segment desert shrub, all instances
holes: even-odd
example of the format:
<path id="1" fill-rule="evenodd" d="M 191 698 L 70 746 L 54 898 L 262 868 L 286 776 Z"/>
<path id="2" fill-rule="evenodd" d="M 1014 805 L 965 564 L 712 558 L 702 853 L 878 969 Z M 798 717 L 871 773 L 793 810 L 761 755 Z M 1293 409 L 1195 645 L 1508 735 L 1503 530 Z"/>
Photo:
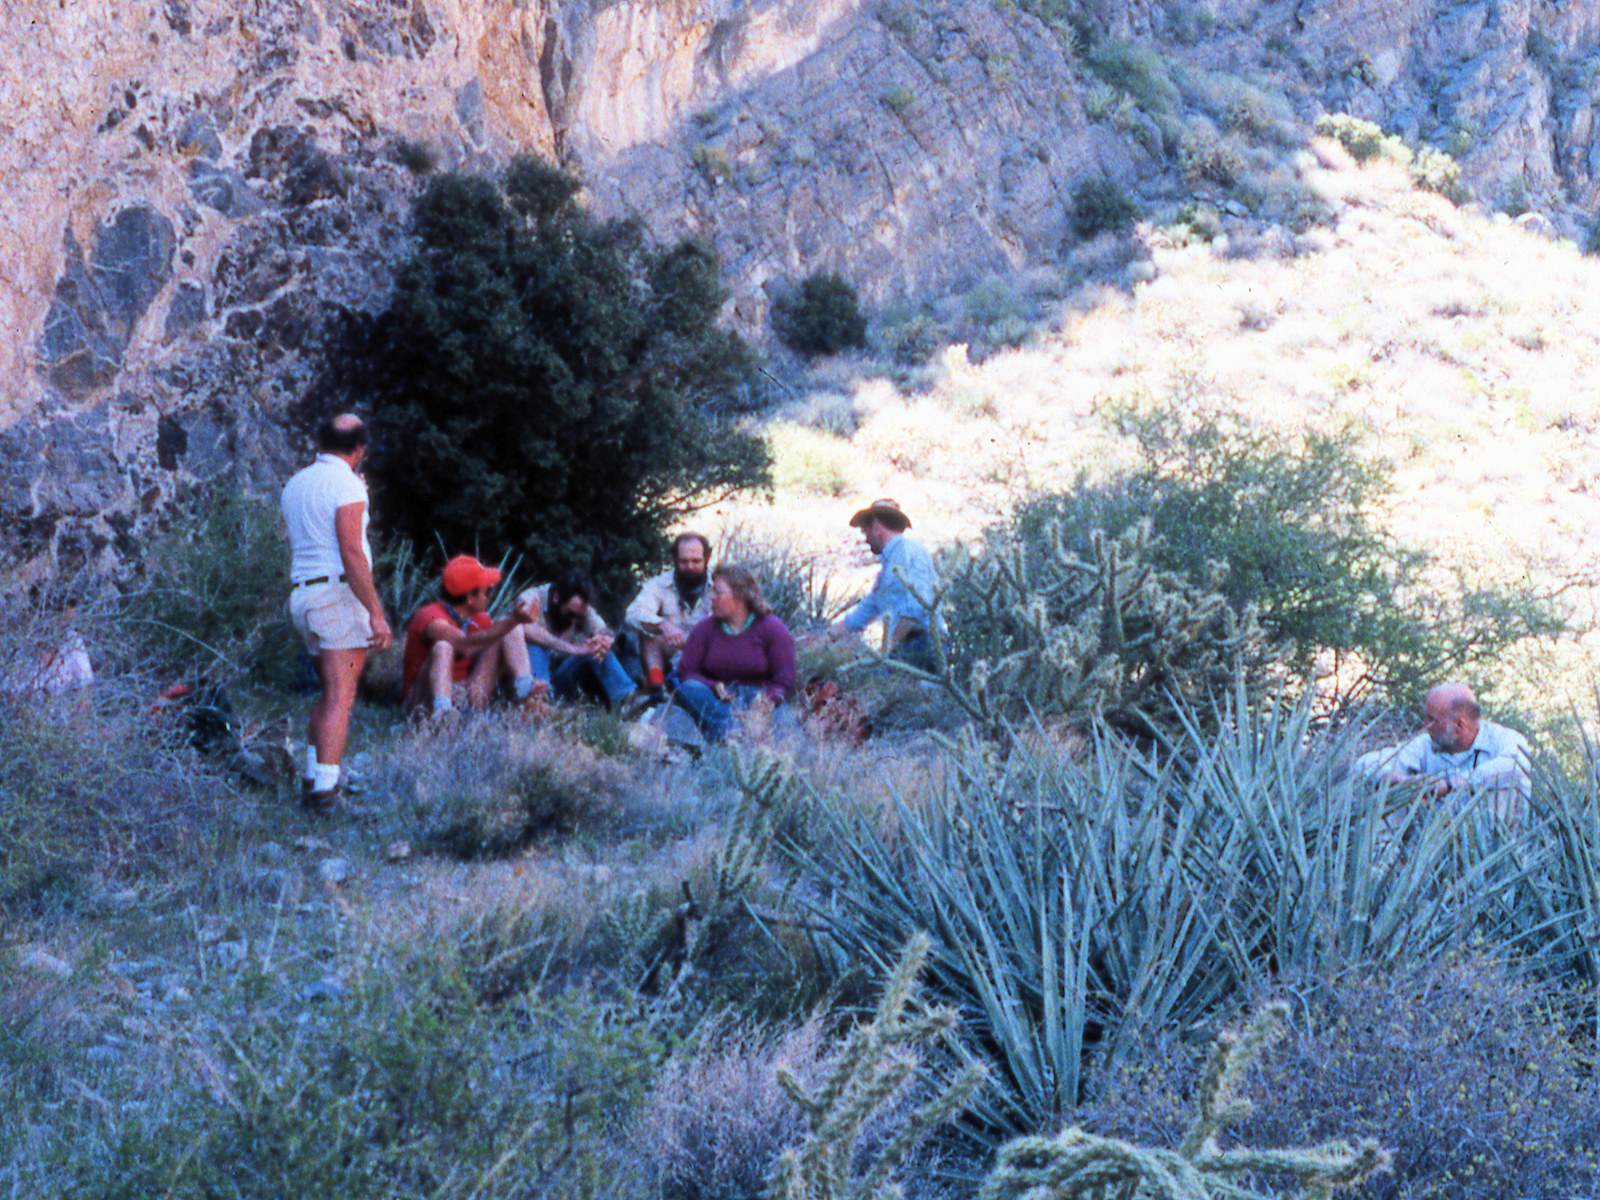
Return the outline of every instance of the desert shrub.
<path id="1" fill-rule="evenodd" d="M 385 524 L 411 540 L 425 556 L 476 549 L 481 557 L 520 550 L 530 573 L 546 578 L 575 565 L 590 569 L 604 590 L 622 590 L 635 566 L 660 558 L 664 529 L 703 497 L 766 483 L 766 455 L 759 438 L 733 429 L 716 414 L 748 393 L 753 367 L 743 342 L 716 325 L 724 295 L 714 254 L 695 242 L 652 248 L 635 222 L 597 222 L 577 202 L 578 182 L 532 159 L 518 159 L 497 179 L 450 174 L 434 178 L 412 207 L 417 249 L 399 271 L 393 299 L 366 343 L 357 396 L 370 405 L 378 448 L 371 457 L 375 500 Z"/>
<path id="2" fill-rule="evenodd" d="M 773 464 L 773 481 L 778 487 L 829 496 L 842 496 L 851 489 L 851 449 L 848 441 L 823 432 L 779 421 L 768 428 L 767 437 Z"/>
<path id="3" fill-rule="evenodd" d="M 1151 565 L 1194 583 L 1211 580 L 1239 616 L 1254 608 L 1271 647 L 1301 683 L 1310 683 L 1315 655 L 1326 650 L 1351 671 L 1348 700 L 1376 691 L 1404 704 L 1418 697 L 1422 686 L 1491 656 L 1522 637 L 1556 632 L 1563 624 L 1550 604 L 1535 596 L 1457 586 L 1454 598 L 1426 580 L 1434 568 L 1427 554 L 1400 544 L 1377 523 L 1375 509 L 1389 482 L 1379 462 L 1363 457 L 1358 437 L 1346 429 L 1316 430 L 1290 438 L 1208 410 L 1203 397 L 1190 396 L 1163 409 L 1137 402 L 1108 412 L 1117 430 L 1130 437 L 1138 455 L 1132 468 L 1106 481 L 1025 500 L 1001 533 L 1023 545 L 1044 546 L 1052 523 L 1067 548 L 1086 555 L 1096 530 L 1117 538 L 1148 520 L 1155 538 L 1149 551 Z"/>
<path id="4" fill-rule="evenodd" d="M 139 579 L 129 591 L 119 619 L 145 658 L 165 672 L 182 677 L 205 676 L 222 683 L 248 677 L 281 686 L 294 679 L 303 651 L 286 613 L 290 558 L 275 500 L 247 495 L 231 480 L 192 494 L 176 507 L 166 528 L 145 550 Z"/>
<path id="5" fill-rule="evenodd" d="M 1467 202 L 1472 197 L 1464 181 L 1459 163 L 1451 156 L 1443 151 L 1428 147 L 1421 147 L 1411 165 L 1410 173 L 1413 184 L 1420 189 L 1436 193 L 1458 206 Z"/>
<path id="6" fill-rule="evenodd" d="M 229 823 L 224 813 L 239 803 L 228 782 L 202 764 L 185 744 L 189 730 L 179 715 L 151 710 L 158 687 L 149 677 L 118 669 L 117 649 L 90 635 L 84 648 L 98 669 L 92 686 L 56 697 L 40 692 L 0 693 L 0 906 L 33 905 L 80 896 L 91 879 L 124 878 L 152 868 L 189 848 L 203 855 Z M 76 627 L 104 630 L 110 622 L 106 604 L 91 604 L 73 614 L 52 614 L 19 606 L 6 611 L 8 636 L 0 651 L 0 680 L 27 679 L 41 647 L 56 647 Z"/>
<path id="7" fill-rule="evenodd" d="M 1088 66 L 1105 82 L 1130 94 L 1144 111 L 1153 115 L 1172 114 L 1181 104 L 1181 93 L 1159 51 L 1149 44 L 1112 38 L 1104 38 L 1095 43 L 1087 56 Z"/>
<path id="8" fill-rule="evenodd" d="M 926 312 L 917 312 L 898 320 L 881 326 L 877 335 L 879 343 L 895 363 L 904 366 L 914 366 L 926 362 L 944 344 L 943 331 L 934 316 Z"/>
<path id="9" fill-rule="evenodd" d="M 979 330 L 984 338 L 999 345 L 1015 345 L 1025 338 L 1030 328 L 1030 319 L 1034 313 L 1033 307 L 1014 281 L 1006 277 L 993 276 L 979 283 L 963 298 L 962 311 L 964 318 Z"/>
<path id="10" fill-rule="evenodd" d="M 1224 187 L 1235 187 L 1245 176 L 1246 162 L 1235 135 L 1220 135 L 1208 119 L 1196 117 L 1185 124 L 1179 137 L 1177 153 L 1179 169 L 1189 183 L 1211 182 Z"/>
<path id="11" fill-rule="evenodd" d="M 1087 240 L 1105 232 L 1120 233 L 1130 228 L 1139 215 L 1137 206 L 1115 181 L 1108 179 L 1086 179 L 1074 189 L 1072 224 L 1074 234 L 1081 240 Z"/>
<path id="12" fill-rule="evenodd" d="M 1252 1142 L 1307 1141 L 1339 1134 L 1373 1138 L 1393 1151 L 1393 1174 L 1369 1182 L 1360 1194 L 1376 1198 L 1443 1197 L 1476 1200 L 1515 1196 L 1571 1196 L 1591 1194 L 1599 1181 L 1592 1145 L 1600 1126 L 1600 1099 L 1586 1070 L 1575 1032 L 1565 1024 L 1551 994 L 1483 959 L 1467 959 L 1379 973 L 1359 972 L 1331 979 L 1290 978 L 1283 990 L 1307 998 L 1280 1042 L 1267 1050 L 1260 1061 L 1255 1111 L 1237 1130 Z M 1168 1035 L 1123 1069 L 1095 1078 L 1096 1100 L 1074 1118 L 1106 1137 L 1174 1137 L 1181 1129 L 1177 1096 L 1199 1059 Z"/>
<path id="13" fill-rule="evenodd" d="M 772 307 L 773 330 L 784 344 L 807 358 L 832 354 L 865 346 L 867 326 L 855 287 L 838 274 L 818 272 L 808 276 L 791 292 L 775 300 Z"/>
<path id="14" fill-rule="evenodd" d="M 1341 112 L 1319 116 L 1313 128 L 1318 135 L 1338 141 L 1357 163 L 1364 163 L 1381 155 L 1409 163 L 1410 154 L 1399 140 L 1384 134 L 1379 125 Z"/>
<path id="15" fill-rule="evenodd" d="M 1586 233 L 1583 247 L 1583 251 L 1586 255 L 1593 256 L 1600 255 L 1600 214 L 1590 220 Z"/>
<path id="16" fill-rule="evenodd" d="M 402 738 L 383 764 L 378 800 L 408 823 L 421 844 L 459 858 L 498 857 L 513 853 L 542 835 L 569 832 L 581 824 L 600 825 L 617 816 L 625 786 L 621 765 L 598 758 L 591 749 L 548 730 L 532 735 L 514 714 L 502 719 L 474 718 L 471 730 L 422 728 Z"/>
<path id="17" fill-rule="evenodd" d="M 664 1196 L 672 1200 L 751 1200 L 764 1194 L 771 1170 L 781 1153 L 804 1136 L 803 1116 L 777 1082 L 780 1067 L 806 1085 L 815 1086 L 828 1045 L 820 1018 L 783 1033 L 739 1023 L 729 1016 L 708 1022 L 691 1044 L 676 1053 L 663 1068 L 632 1136 L 639 1155 L 659 1172 Z"/>

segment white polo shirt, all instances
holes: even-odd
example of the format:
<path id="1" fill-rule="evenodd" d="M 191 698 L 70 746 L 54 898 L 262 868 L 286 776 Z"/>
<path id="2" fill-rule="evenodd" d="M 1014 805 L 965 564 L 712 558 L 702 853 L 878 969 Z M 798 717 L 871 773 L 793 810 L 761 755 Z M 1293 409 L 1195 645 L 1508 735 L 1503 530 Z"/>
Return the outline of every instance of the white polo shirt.
<path id="1" fill-rule="evenodd" d="M 368 504 L 367 486 L 344 459 L 334 454 L 322 453 L 315 461 L 292 476 L 282 492 L 281 507 L 292 549 L 291 583 L 326 576 L 335 581 L 344 571 L 335 525 L 335 513 L 339 508 L 355 503 Z M 370 511 L 369 505 L 362 513 L 361 542 L 363 553 L 369 565 L 373 561 L 367 534 Z"/>

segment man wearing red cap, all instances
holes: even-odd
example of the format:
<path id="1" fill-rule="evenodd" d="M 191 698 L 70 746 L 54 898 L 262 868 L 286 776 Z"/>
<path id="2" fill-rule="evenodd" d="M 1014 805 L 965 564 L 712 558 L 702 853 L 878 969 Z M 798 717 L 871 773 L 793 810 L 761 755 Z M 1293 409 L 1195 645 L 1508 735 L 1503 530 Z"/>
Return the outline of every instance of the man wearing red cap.
<path id="1" fill-rule="evenodd" d="M 407 624 L 401 688 L 404 710 L 409 714 L 426 705 L 434 716 L 454 711 L 457 701 L 474 710 L 486 708 L 500 679 L 507 680 L 518 703 L 527 701 L 536 689 L 521 628 L 535 617 L 528 608 L 520 606 L 496 622 L 486 615 L 492 588 L 500 581 L 501 573 L 464 554 L 449 561 L 441 575 L 441 599 L 422 606 Z"/>

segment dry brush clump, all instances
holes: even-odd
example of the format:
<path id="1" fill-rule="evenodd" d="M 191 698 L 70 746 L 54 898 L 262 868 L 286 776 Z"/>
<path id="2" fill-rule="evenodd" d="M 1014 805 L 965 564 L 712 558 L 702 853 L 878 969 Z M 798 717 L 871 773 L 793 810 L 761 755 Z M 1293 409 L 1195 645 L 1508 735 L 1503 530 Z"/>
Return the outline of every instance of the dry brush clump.
<path id="1" fill-rule="evenodd" d="M 391 819 L 401 821 L 423 845 L 458 858 L 493 858 L 513 854 L 541 836 L 570 833 L 580 825 L 600 826 L 623 819 L 633 790 L 632 774 L 622 762 L 602 757 L 566 729 L 540 727 L 517 713 L 469 717 L 449 726 L 427 725 L 405 731 L 386 755 L 376 789 L 367 796 Z"/>
<path id="2" fill-rule="evenodd" d="M 487 1004 L 452 937 L 435 934 L 385 946 L 366 942 L 359 929 L 344 929 L 322 948 L 339 975 L 311 996 L 290 976 L 266 971 L 249 987 L 196 993 L 189 1018 L 143 1018 L 163 1035 L 119 1053 L 115 1060 L 75 1058 L 66 1068 L 75 1085 L 54 1095 L 33 1091 L 20 1096 L 13 1123 L 32 1132 L 28 1145 L 10 1144 L 0 1174 L 17 1191 L 126 1198 L 224 1195 L 255 1200 L 292 1195 L 380 1198 L 627 1194 L 632 1164 L 615 1153 L 614 1131 L 629 1122 L 664 1054 L 660 1040 L 628 1006 L 578 985 L 555 993 L 529 989 Z"/>
<path id="3" fill-rule="evenodd" d="M 1271 1004 L 1262 1009 L 1241 1034 L 1226 1032 L 1218 1037 L 1204 1066 L 1192 1108 L 1192 1116 L 1174 1148 L 1143 1145 L 1104 1137 L 1074 1126 L 1055 1137 L 1023 1137 L 1001 1147 L 998 1164 L 979 1193 L 982 1200 L 1108 1200 L 1112 1197 L 1147 1197 L 1151 1200 L 1258 1200 L 1284 1194 L 1277 1185 L 1264 1192 L 1251 1189 L 1248 1181 L 1291 1179 L 1297 1184 L 1294 1195 L 1321 1200 L 1391 1171 L 1391 1155 L 1372 1139 L 1327 1141 L 1311 1146 L 1277 1149 L 1221 1145 L 1225 1133 L 1248 1118 L 1254 1107 L 1242 1094 L 1245 1077 L 1261 1053 L 1278 1037 L 1288 1010 L 1284 1004 Z"/>
<path id="4" fill-rule="evenodd" d="M 0 826 L 0 904 L 11 906 L 80 896 L 92 887 L 203 856 L 234 826 L 245 807 L 233 784 L 193 745 L 201 731 L 193 708 L 158 706 L 157 678 L 131 664 L 103 601 L 92 601 L 69 611 L 16 606 L 7 613 L 8 633 L 0 654 Z M 93 672 L 93 680 L 56 694 L 44 686 L 66 657 L 80 654 Z"/>
<path id="5" fill-rule="evenodd" d="M 1392 1150 L 1393 1174 L 1367 1182 L 1361 1194 L 1375 1198 L 1450 1197 L 1454 1200 L 1497 1200 L 1504 1197 L 1590 1195 L 1600 1181 L 1593 1150 L 1600 1120 L 1600 1102 L 1585 1061 L 1583 1032 L 1573 1027 L 1559 993 L 1511 975 L 1494 959 L 1470 957 L 1429 966 L 1407 966 L 1322 978 L 1292 975 L 1278 989 L 1294 999 L 1294 1014 L 1282 1039 L 1263 1053 L 1254 1078 L 1255 1110 L 1237 1126 L 1239 1136 L 1259 1145 L 1307 1141 L 1338 1135 L 1371 1138 Z M 1149 1140 L 1174 1138 L 1182 1128 L 1187 1080 L 1199 1056 L 1168 1031 L 1125 1066 L 1096 1076 L 1093 1099 L 1074 1119 L 1103 1136 Z"/>

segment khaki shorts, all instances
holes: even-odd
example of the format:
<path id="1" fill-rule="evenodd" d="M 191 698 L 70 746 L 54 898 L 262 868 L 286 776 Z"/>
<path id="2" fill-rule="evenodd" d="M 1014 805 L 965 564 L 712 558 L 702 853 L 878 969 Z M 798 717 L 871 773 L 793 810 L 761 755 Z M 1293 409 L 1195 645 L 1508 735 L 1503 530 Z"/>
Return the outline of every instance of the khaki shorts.
<path id="1" fill-rule="evenodd" d="M 366 649 L 372 641 L 371 616 L 346 584 L 327 583 L 292 589 L 289 600 L 289 610 L 291 621 L 304 640 L 310 654 L 317 655 L 324 649 Z"/>

